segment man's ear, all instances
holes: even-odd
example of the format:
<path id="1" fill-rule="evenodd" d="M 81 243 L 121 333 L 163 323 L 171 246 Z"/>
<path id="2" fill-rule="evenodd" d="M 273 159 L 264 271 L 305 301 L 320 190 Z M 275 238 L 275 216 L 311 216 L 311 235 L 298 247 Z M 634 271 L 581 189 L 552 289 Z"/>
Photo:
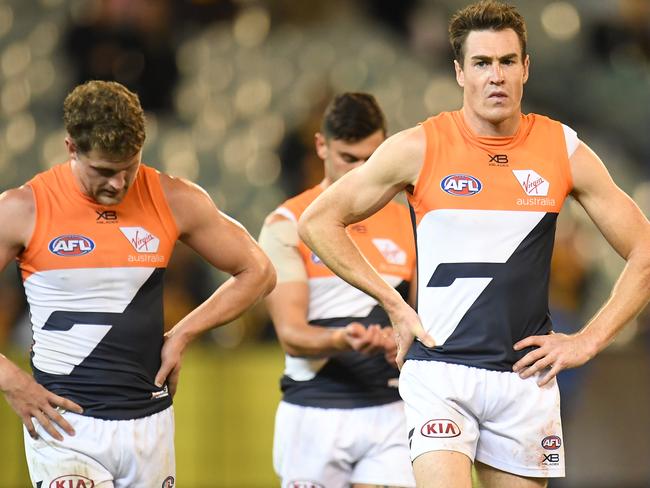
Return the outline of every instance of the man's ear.
<path id="1" fill-rule="evenodd" d="M 529 75 L 530 60 L 530 56 L 527 54 L 524 60 L 523 66 L 524 66 L 523 82 L 524 84 L 527 82 Z"/>
<path id="2" fill-rule="evenodd" d="M 77 149 L 76 145 L 70 136 L 66 136 L 64 141 L 70 158 L 75 158 L 77 154 Z"/>
<path id="3" fill-rule="evenodd" d="M 314 137 L 316 152 L 320 159 L 325 160 L 328 155 L 328 147 L 326 138 L 320 132 L 316 132 Z"/>
<path id="4" fill-rule="evenodd" d="M 462 68 L 460 64 L 457 60 L 454 60 L 454 66 L 456 77 L 457 83 L 458 83 L 460 87 L 464 88 L 464 73 Z"/>

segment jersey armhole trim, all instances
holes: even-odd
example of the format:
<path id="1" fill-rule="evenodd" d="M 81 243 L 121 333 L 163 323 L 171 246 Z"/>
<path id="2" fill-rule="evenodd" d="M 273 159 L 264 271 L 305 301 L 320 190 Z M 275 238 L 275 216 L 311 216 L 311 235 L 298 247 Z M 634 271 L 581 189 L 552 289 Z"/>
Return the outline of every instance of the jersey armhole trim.
<path id="1" fill-rule="evenodd" d="M 431 177 L 434 171 L 434 157 L 435 151 L 432 143 L 435 139 L 433 123 L 432 119 L 428 119 L 419 125 L 423 128 L 425 135 L 425 146 L 424 157 L 422 162 L 422 166 L 416 180 L 416 185 L 414 185 L 413 194 L 408 198 L 413 207 L 416 211 L 421 202 L 423 193 L 427 191 L 427 187 L 431 182 Z"/>
<path id="2" fill-rule="evenodd" d="M 37 225 L 40 210 L 39 199 L 37 198 L 36 189 L 31 181 L 25 184 L 25 186 L 29 187 L 31 191 L 33 202 L 34 200 L 34 215 L 33 228 L 30 236 L 27 241 L 23 252 L 32 247 L 40 242 L 38 238 L 41 238 L 39 230 L 42 227 Z"/>
<path id="3" fill-rule="evenodd" d="M 293 212 L 292 212 L 287 208 L 282 206 L 277 208 L 274 212 L 275 213 L 279 215 L 283 216 L 295 223 L 297 224 L 298 223 L 298 219 L 296 217 Z"/>
<path id="4" fill-rule="evenodd" d="M 145 178 L 147 182 L 146 186 L 151 189 L 151 196 L 152 203 L 160 217 L 164 228 L 171 241 L 174 242 L 179 239 L 180 233 L 175 218 L 163 189 L 161 179 L 162 174 L 154 168 L 143 165 L 142 169 L 145 171 Z"/>
<path id="5" fill-rule="evenodd" d="M 567 195 L 571 193 L 573 189 L 573 179 L 571 169 L 570 159 L 573 155 L 579 146 L 580 142 L 576 132 L 571 128 L 565 124 L 561 124 L 565 142 L 567 154 L 567 162 L 563 167 L 567 183 Z"/>

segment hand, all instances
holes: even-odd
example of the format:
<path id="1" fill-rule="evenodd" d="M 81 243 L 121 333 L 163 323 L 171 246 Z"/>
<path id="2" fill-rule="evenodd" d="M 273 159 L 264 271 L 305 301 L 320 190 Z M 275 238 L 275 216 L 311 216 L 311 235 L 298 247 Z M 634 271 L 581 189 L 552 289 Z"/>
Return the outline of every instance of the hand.
<path id="1" fill-rule="evenodd" d="M 400 370 L 404 363 L 405 357 L 416 336 L 426 347 L 432 348 L 436 345 L 435 341 L 424 329 L 417 313 L 406 302 L 402 302 L 400 308 L 393 311 L 388 312 L 393 326 L 394 336 L 397 348 L 396 364 Z"/>
<path id="2" fill-rule="evenodd" d="M 397 353 L 397 346 L 394 333 L 392 327 L 386 327 L 382 329 L 382 333 L 384 338 L 384 357 L 387 363 L 394 367 L 397 367 L 397 361 L 396 363 Z"/>
<path id="3" fill-rule="evenodd" d="M 581 334 L 569 335 L 552 333 L 544 336 L 530 336 L 516 343 L 514 349 L 519 350 L 529 347 L 537 347 L 513 365 L 513 371 L 519 374 L 521 378 L 527 378 L 545 369 L 550 368 L 548 372 L 538 381 L 538 386 L 544 386 L 549 382 L 562 370 L 580 366 L 588 361 L 595 355 L 585 335 Z"/>
<path id="4" fill-rule="evenodd" d="M 381 326 L 374 324 L 367 327 L 358 322 L 352 322 L 344 328 L 344 337 L 346 341 L 353 350 L 369 355 L 377 354 L 384 351 L 384 337 Z"/>
<path id="5" fill-rule="evenodd" d="M 186 343 L 182 338 L 181 334 L 177 334 L 172 330 L 165 334 L 165 340 L 161 352 L 161 365 L 157 373 L 154 381 L 157 387 L 162 388 L 166 382 L 169 390 L 169 394 L 173 397 L 176 393 L 178 384 L 182 358 Z"/>
<path id="6" fill-rule="evenodd" d="M 75 432 L 73 428 L 63 417 L 57 407 L 80 414 L 84 411 L 79 405 L 69 400 L 54 394 L 37 383 L 34 378 L 12 363 L 9 373 L 11 380 L 10 387 L 5 390 L 5 397 L 10 406 L 19 416 L 33 439 L 39 439 L 31 419 L 35 418 L 46 431 L 55 439 L 63 442 L 63 437 L 56 427 L 57 425 L 70 436 L 74 436 Z"/>

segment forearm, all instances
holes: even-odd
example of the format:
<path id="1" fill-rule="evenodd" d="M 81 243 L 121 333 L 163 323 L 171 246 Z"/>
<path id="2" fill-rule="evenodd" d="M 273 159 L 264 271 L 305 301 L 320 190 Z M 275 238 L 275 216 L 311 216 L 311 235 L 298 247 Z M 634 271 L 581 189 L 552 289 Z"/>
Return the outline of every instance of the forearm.
<path id="1" fill-rule="evenodd" d="M 10 389 L 12 383 L 12 379 L 15 374 L 16 370 L 20 368 L 2 354 L 0 354 L 0 391 L 4 393 Z"/>
<path id="2" fill-rule="evenodd" d="M 207 330 L 221 326 L 231 322 L 270 292 L 275 284 L 275 275 L 270 265 L 262 268 L 246 270 L 231 277 L 225 282 L 205 301 L 191 312 L 173 327 L 168 336 L 181 335 L 186 345 Z"/>
<path id="3" fill-rule="evenodd" d="M 346 233 L 344 225 L 324 215 L 312 214 L 306 219 L 301 219 L 299 227 L 300 235 L 304 242 L 316 253 L 326 266 L 351 285 L 363 291 L 377 300 L 386 310 L 390 310 L 395 304 L 404 301 L 398 292 L 384 280 L 362 255 L 356 246 Z"/>
<path id="4" fill-rule="evenodd" d="M 283 327 L 282 331 L 279 335 L 281 344 L 285 352 L 290 356 L 303 357 L 325 357 L 351 348 L 344 336 L 344 329 L 339 327 L 333 328 L 305 324 L 300 326 Z"/>
<path id="5" fill-rule="evenodd" d="M 630 256 L 625 267 L 613 289 L 609 299 L 580 332 L 589 339 L 589 343 L 593 349 L 593 356 L 608 346 L 614 339 L 620 330 L 640 313 L 647 304 L 650 297 L 650 252 L 645 250 Z"/>

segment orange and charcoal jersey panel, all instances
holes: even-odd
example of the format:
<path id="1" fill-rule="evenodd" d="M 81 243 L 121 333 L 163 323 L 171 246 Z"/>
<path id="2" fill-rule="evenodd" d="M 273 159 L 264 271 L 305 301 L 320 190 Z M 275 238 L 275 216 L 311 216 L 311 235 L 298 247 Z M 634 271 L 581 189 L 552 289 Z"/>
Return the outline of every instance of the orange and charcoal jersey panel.
<path id="1" fill-rule="evenodd" d="M 84 414 L 92 417 L 115 420 L 139 418 L 166 409 L 172 403 L 166 389 L 155 386 L 154 379 L 160 364 L 160 353 L 163 341 L 163 310 L 162 297 L 163 275 L 178 235 L 177 227 L 162 190 L 159 172 L 141 164 L 137 177 L 121 203 L 111 206 L 98 204 L 83 194 L 75 180 L 68 162 L 37 175 L 29 182 L 36 204 L 35 229 L 28 245 L 18 258 L 30 310 L 33 333 L 31 360 L 35 379 L 50 391 L 77 402 L 84 408 Z"/>
<path id="2" fill-rule="evenodd" d="M 579 142 L 575 132 L 560 123 L 539 115 L 522 115 L 519 131 L 512 137 L 477 137 L 465 125 L 461 111 L 444 113 L 423 122 L 427 144 L 425 159 L 413 192 L 409 197 L 415 229 L 418 264 L 418 295 L 417 308 L 424 327 L 436 341 L 437 347 L 429 350 L 416 340 L 406 359 L 435 360 L 509 372 L 513 364 L 528 351 L 515 352 L 512 344 L 529 335 L 550 333 L 552 327 L 548 306 L 548 285 L 556 219 L 566 197 L 572 188 L 569 157 Z"/>
<path id="3" fill-rule="evenodd" d="M 356 408 L 387 403 L 399 400 L 397 388 L 398 370 L 389 365 L 381 353 L 370 357 L 350 350 L 322 359 L 296 358 L 287 355 L 285 373 L 281 381 L 284 401 L 300 405 L 324 408 Z M 408 210 L 406 206 L 391 202 L 376 214 L 365 220 L 347 227 L 347 232 L 366 258 L 386 280 L 406 298 L 415 267 L 415 248 Z M 328 327 L 342 327 L 354 321 L 367 326 L 371 324 L 390 325 L 388 317 L 377 301 L 344 281 L 327 268 L 303 242 L 299 242 L 298 249 L 307 273 L 310 297 L 307 318 L 310 324 Z M 316 186 L 289 200 L 275 211 L 296 222 L 310 203 L 323 191 L 320 186 Z"/>

